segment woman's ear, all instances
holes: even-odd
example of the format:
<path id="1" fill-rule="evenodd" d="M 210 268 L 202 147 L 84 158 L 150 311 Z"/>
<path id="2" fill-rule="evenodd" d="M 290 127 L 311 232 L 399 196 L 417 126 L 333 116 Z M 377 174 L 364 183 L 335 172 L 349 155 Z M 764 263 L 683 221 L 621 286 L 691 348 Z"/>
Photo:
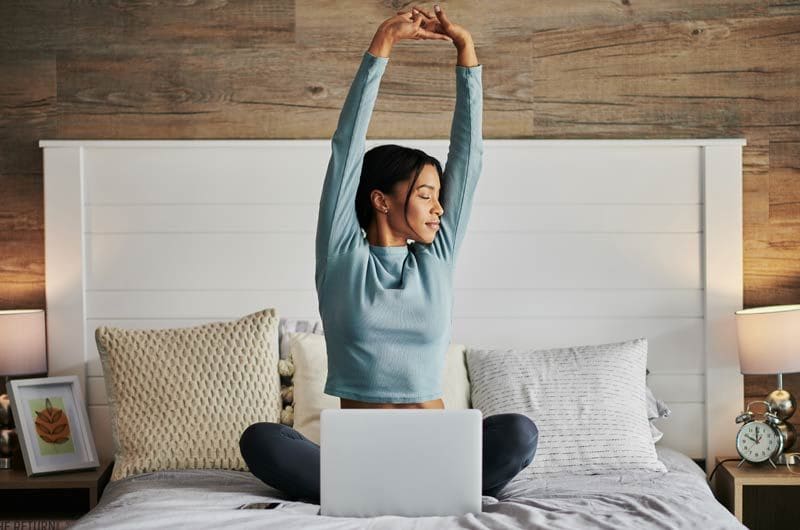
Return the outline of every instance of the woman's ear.
<path id="1" fill-rule="evenodd" d="M 388 209 L 389 205 L 386 197 L 384 193 L 376 189 L 371 191 L 370 196 L 370 202 L 373 208 L 381 212 L 383 212 Z"/>

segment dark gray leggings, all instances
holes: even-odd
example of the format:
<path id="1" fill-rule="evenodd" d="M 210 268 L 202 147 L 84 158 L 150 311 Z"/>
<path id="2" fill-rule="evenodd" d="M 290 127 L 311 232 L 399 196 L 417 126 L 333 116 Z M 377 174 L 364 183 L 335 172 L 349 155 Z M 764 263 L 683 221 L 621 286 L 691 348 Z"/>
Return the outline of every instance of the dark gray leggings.
<path id="1" fill-rule="evenodd" d="M 239 443 L 241 453 L 251 472 L 266 484 L 281 491 L 296 500 L 302 500 L 316 504 L 320 503 L 320 446 L 289 426 L 270 422 L 261 422 L 250 425 L 242 434 Z M 526 415 L 515 413 L 502 413 L 483 418 L 482 476 L 483 494 L 495 497 L 506 484 L 533 460 L 538 441 L 538 430 L 534 422 Z"/>

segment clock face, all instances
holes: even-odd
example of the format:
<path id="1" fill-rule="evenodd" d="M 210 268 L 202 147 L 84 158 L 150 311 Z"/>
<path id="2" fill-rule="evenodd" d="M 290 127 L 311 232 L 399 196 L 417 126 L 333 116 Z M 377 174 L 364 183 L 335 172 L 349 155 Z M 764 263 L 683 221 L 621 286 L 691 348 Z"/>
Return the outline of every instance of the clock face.
<path id="1" fill-rule="evenodd" d="M 773 456 L 780 450 L 782 443 L 780 435 L 777 431 L 767 424 L 761 421 L 752 421 L 743 425 L 738 432 L 736 439 L 736 447 L 741 457 L 751 462 L 763 462 Z"/>

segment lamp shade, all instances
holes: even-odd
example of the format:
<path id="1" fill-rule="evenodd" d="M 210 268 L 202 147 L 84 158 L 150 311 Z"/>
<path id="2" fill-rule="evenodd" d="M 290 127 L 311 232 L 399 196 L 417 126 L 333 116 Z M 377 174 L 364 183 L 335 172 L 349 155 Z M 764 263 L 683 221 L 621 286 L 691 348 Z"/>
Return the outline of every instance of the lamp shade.
<path id="1" fill-rule="evenodd" d="M 735 312 L 737 329 L 740 370 L 742 374 L 772 374 L 800 372 L 800 305 L 782 305 L 752 308 Z"/>
<path id="2" fill-rule="evenodd" d="M 35 309 L 33 310 L 0 310 L 0 376 L 20 376 L 47 373 L 45 318 L 44 310 Z"/>

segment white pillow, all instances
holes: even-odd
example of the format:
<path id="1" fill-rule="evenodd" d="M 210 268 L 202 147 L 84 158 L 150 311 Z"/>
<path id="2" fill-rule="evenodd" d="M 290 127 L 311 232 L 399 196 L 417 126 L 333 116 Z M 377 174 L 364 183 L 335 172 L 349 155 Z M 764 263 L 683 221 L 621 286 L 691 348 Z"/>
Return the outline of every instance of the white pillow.
<path id="1" fill-rule="evenodd" d="M 292 332 L 308 332 L 323 335 L 324 331 L 322 321 L 318 319 L 317 320 L 295 319 L 281 317 L 279 321 L 279 353 L 280 359 L 288 359 L 288 347 L 286 343 L 286 334 Z"/>
<path id="2" fill-rule="evenodd" d="M 466 346 L 461 344 L 450 344 L 446 355 L 443 378 L 443 400 L 445 409 L 460 410 L 472 408 L 470 400 L 471 394 L 470 385 L 465 357 Z"/>
<path id="3" fill-rule="evenodd" d="M 646 405 L 645 374 L 647 355 L 647 341 L 644 337 L 628 341 L 608 344 L 525 351 L 467 349 L 466 356 L 473 407 L 481 410 L 484 417 L 496 414 L 514 412 L 527 415 L 536 423 L 539 433 L 537 451 L 531 464 L 521 471 L 518 477 L 522 479 L 551 474 L 568 474 L 579 475 L 638 470 L 666 472 L 664 464 L 658 460 L 649 425 Z"/>
<path id="4" fill-rule="evenodd" d="M 340 409 L 340 401 L 338 397 L 328 395 L 323 392 L 327 375 L 327 356 L 324 335 L 304 332 L 290 333 L 284 335 L 287 353 L 294 364 L 294 373 L 292 377 L 292 382 L 294 389 L 294 419 L 293 428 L 316 443 L 320 444 L 320 430 L 319 417 L 322 409 Z"/>
<path id="5" fill-rule="evenodd" d="M 328 395 L 323 392 L 327 376 L 327 354 L 324 336 L 316 333 L 300 332 L 287 332 L 284 336 L 288 354 L 294 365 L 294 372 L 292 381 L 294 389 L 294 421 L 293 428 L 316 443 L 320 444 L 320 429 L 319 420 L 321 409 L 340 408 L 340 398 Z M 469 409 L 470 389 L 466 366 L 464 359 L 465 345 L 451 344 L 447 351 L 443 377 L 443 399 L 446 409 Z"/>
<path id="6" fill-rule="evenodd" d="M 648 418 L 653 441 L 655 443 L 661 440 L 663 433 L 654 425 L 653 420 L 668 416 L 672 413 L 665 402 L 656 398 L 648 385 L 646 388 L 647 410 Z"/>
<path id="7" fill-rule="evenodd" d="M 279 355 L 278 368 L 281 378 L 281 386 L 280 390 L 282 399 L 282 408 L 280 416 L 280 422 L 288 426 L 293 426 L 294 420 L 294 412 L 292 403 L 294 399 L 293 394 L 292 382 L 291 381 L 294 369 L 293 362 L 289 359 L 288 346 L 286 343 L 286 334 L 290 332 L 307 332 L 320 334 L 324 334 L 322 320 L 312 320 L 296 319 L 281 317 L 279 321 L 279 326 L 278 330 L 279 338 Z"/>

